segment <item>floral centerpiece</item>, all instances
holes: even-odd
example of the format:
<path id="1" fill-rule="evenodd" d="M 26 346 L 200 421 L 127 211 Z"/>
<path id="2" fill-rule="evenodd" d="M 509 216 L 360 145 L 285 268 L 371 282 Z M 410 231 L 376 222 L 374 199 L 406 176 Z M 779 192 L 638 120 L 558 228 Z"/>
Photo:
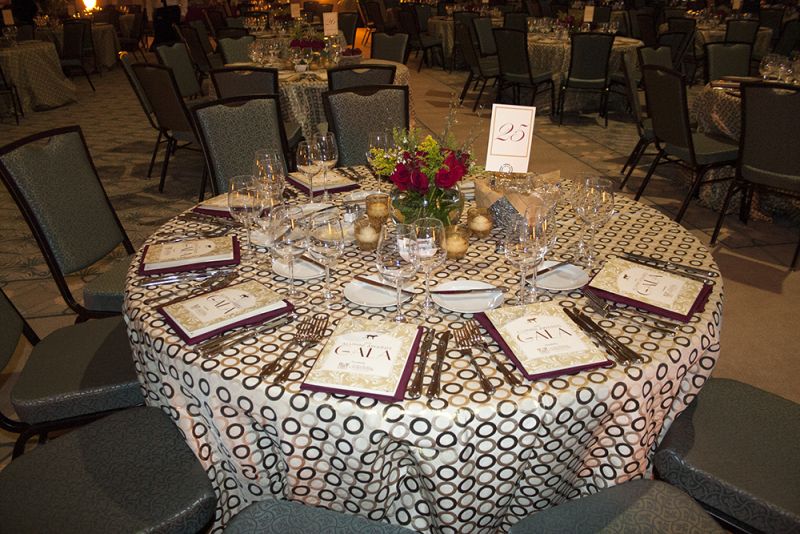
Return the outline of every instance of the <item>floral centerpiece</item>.
<path id="1" fill-rule="evenodd" d="M 293 27 L 291 33 L 291 39 L 289 45 L 292 48 L 299 48 L 303 49 L 308 48 L 318 52 L 325 48 L 325 43 L 321 33 L 316 30 L 310 25 L 302 21 L 298 21 Z"/>

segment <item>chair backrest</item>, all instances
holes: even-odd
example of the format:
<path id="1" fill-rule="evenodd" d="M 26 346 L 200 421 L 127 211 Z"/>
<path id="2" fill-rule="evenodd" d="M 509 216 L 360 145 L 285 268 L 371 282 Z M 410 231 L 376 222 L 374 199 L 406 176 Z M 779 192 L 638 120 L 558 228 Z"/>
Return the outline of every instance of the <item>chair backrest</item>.
<path id="1" fill-rule="evenodd" d="M 327 74 L 329 91 L 334 91 L 347 88 L 371 85 L 393 85 L 397 67 L 388 65 L 377 65 L 361 64 L 344 66 L 328 69 Z"/>
<path id="2" fill-rule="evenodd" d="M 521 76 L 530 76 L 530 64 L 528 55 L 527 40 L 527 35 L 524 31 L 502 28 L 496 28 L 493 30 L 495 40 L 497 44 L 499 71 L 502 78 L 509 75 Z"/>
<path id="3" fill-rule="evenodd" d="M 220 10 L 205 8 L 203 11 L 204 17 L 207 25 L 212 34 L 216 37 L 218 36 L 218 30 L 226 27 L 225 16 Z"/>
<path id="4" fill-rule="evenodd" d="M 367 18 L 372 22 L 375 28 L 376 32 L 385 33 L 386 29 L 385 24 L 379 3 L 374 1 L 368 1 L 365 5 Z"/>
<path id="5" fill-rule="evenodd" d="M 341 12 L 337 14 L 338 20 L 338 28 L 343 33 L 347 45 L 352 47 L 354 45 L 357 28 L 358 18 L 358 13 L 352 12 Z"/>
<path id="6" fill-rule="evenodd" d="M 156 118 L 156 122 L 162 131 L 183 132 L 193 132 L 190 119 L 180 92 L 178 83 L 171 68 L 165 66 L 139 63 L 131 66 L 151 107 Z"/>
<path id="7" fill-rule="evenodd" d="M 34 26 L 29 24 L 22 24 L 17 26 L 17 31 L 16 40 L 20 42 L 34 40 L 35 31 L 34 30 Z"/>
<path id="8" fill-rule="evenodd" d="M 527 15 L 532 17 L 541 18 L 542 16 L 542 8 L 538 0 L 525 0 L 524 3 Z"/>
<path id="9" fill-rule="evenodd" d="M 729 19 L 726 24 L 725 42 L 740 42 L 754 44 L 759 26 L 759 21 L 751 19 Z"/>
<path id="10" fill-rule="evenodd" d="M 795 19 L 789 21 L 784 24 L 780 37 L 774 48 L 774 52 L 781 55 L 788 56 L 800 43 L 800 19 Z"/>
<path id="11" fill-rule="evenodd" d="M 479 17 L 471 19 L 477 40 L 481 56 L 497 55 L 497 47 L 494 39 L 493 28 L 491 18 L 487 17 Z"/>
<path id="12" fill-rule="evenodd" d="M 195 68 L 188 51 L 187 46 L 183 43 L 175 43 L 171 45 L 162 45 L 155 48 L 161 64 L 170 68 L 177 81 L 181 97 L 192 97 L 201 94 L 201 87 L 198 81 Z"/>
<path id="13" fill-rule="evenodd" d="M 419 28 L 417 23 L 417 19 L 415 11 L 408 8 L 400 10 L 397 15 L 398 21 L 403 32 L 409 34 L 409 40 L 413 46 L 419 46 L 421 45 Z"/>
<path id="14" fill-rule="evenodd" d="M 245 63 L 250 61 L 249 50 L 251 45 L 256 39 L 252 36 L 246 35 L 239 38 L 220 38 L 218 41 L 218 46 L 225 64 L 236 63 Z"/>
<path id="15" fill-rule="evenodd" d="M 507 13 L 504 17 L 503 28 L 509 29 L 513 29 L 527 32 L 527 23 L 528 15 L 525 13 Z"/>
<path id="16" fill-rule="evenodd" d="M 65 60 L 79 60 L 82 58 L 84 42 L 84 26 L 74 21 L 65 21 L 63 25 L 63 34 L 61 46 L 61 58 Z"/>
<path id="17" fill-rule="evenodd" d="M 705 54 L 705 78 L 707 82 L 720 79 L 724 76 L 748 76 L 750 71 L 750 64 L 752 52 L 752 48 L 750 44 L 746 43 L 734 43 L 714 42 L 704 44 Z"/>
<path id="18" fill-rule="evenodd" d="M 210 63 L 199 37 L 194 27 L 187 25 L 182 26 L 175 29 L 189 52 L 190 57 L 196 68 L 203 72 L 208 72 L 211 67 Z"/>
<path id="19" fill-rule="evenodd" d="M 668 31 L 673 32 L 694 33 L 696 29 L 697 19 L 686 17 L 672 17 L 668 19 Z"/>
<path id="20" fill-rule="evenodd" d="M 658 35 L 656 29 L 655 20 L 652 14 L 638 13 L 635 18 L 639 33 L 639 39 L 642 40 L 645 46 L 656 46 L 658 39 Z"/>
<path id="21" fill-rule="evenodd" d="M 5 369 L 14 354 L 19 343 L 20 336 L 26 331 L 31 332 L 32 331 L 22 316 L 13 304 L 7 297 L 4 291 L 0 288 L 0 370 Z"/>
<path id="22" fill-rule="evenodd" d="M 244 28 L 234 27 L 224 27 L 216 30 L 216 38 L 219 42 L 219 40 L 227 38 L 232 39 L 236 39 L 244 37 L 249 35 L 248 31 Z"/>
<path id="23" fill-rule="evenodd" d="M 612 7 L 609 5 L 596 5 L 595 8 L 592 22 L 596 24 L 610 23 L 611 17 Z"/>
<path id="24" fill-rule="evenodd" d="M 366 152 L 369 146 L 368 133 L 374 131 L 391 131 L 395 128 L 409 128 L 409 118 L 408 87 L 397 85 L 382 85 L 378 86 L 366 86 L 326 92 L 322 95 L 327 121 L 337 140 L 339 153 L 338 166 L 362 165 L 366 163 Z"/>
<path id="25" fill-rule="evenodd" d="M 167 44 L 175 42 L 178 38 L 173 25 L 179 25 L 181 17 L 181 10 L 180 6 L 174 5 L 173 6 L 161 7 L 154 10 L 153 17 L 153 28 L 154 38 L 152 46 L 156 47 L 162 44 Z"/>
<path id="26" fill-rule="evenodd" d="M 241 97 L 225 99 L 194 107 L 192 111 L 207 165 L 218 193 L 227 192 L 230 178 L 234 176 L 251 173 L 256 150 L 267 148 L 273 149 L 284 157 L 284 169 L 288 145 L 283 125 L 278 95 L 261 95 L 254 97 Z"/>
<path id="27" fill-rule="evenodd" d="M 689 163 L 696 164 L 689 120 L 685 79 L 678 71 L 653 65 L 645 65 L 642 70 L 646 102 L 648 113 L 653 123 L 653 133 L 660 145 L 666 145 L 689 152 Z"/>
<path id="28" fill-rule="evenodd" d="M 278 95 L 278 70 L 274 68 L 256 67 L 227 67 L 210 71 L 210 75 L 218 97 L 222 99 L 227 98 L 262 95 Z"/>
<path id="29" fill-rule="evenodd" d="M 658 46 L 668 46 L 671 51 L 672 66 L 677 70 L 680 69 L 686 51 L 688 39 L 686 34 L 682 32 L 665 32 L 658 36 Z"/>
<path id="30" fill-rule="evenodd" d="M 463 24 L 468 28 L 472 42 L 477 46 L 478 40 L 472 21 L 475 18 L 479 17 L 478 13 L 467 11 L 455 11 L 453 14 L 454 25 Z"/>
<path id="31" fill-rule="evenodd" d="M 399 63 L 404 63 L 405 59 L 408 41 L 408 35 L 403 33 L 398 33 L 393 35 L 389 35 L 384 33 L 373 33 L 372 37 L 371 52 L 371 58 L 393 61 Z"/>
<path id="32" fill-rule="evenodd" d="M 128 29 L 126 37 L 130 39 L 138 40 L 142 37 L 144 22 L 144 17 L 142 11 L 138 11 L 133 13 L 134 18 L 133 21 Z"/>
<path id="33" fill-rule="evenodd" d="M 428 33 L 428 22 L 432 14 L 430 5 L 423 3 L 414 4 L 414 8 L 420 32 L 424 33 Z"/>
<path id="34" fill-rule="evenodd" d="M 641 78 L 641 73 L 637 59 L 630 54 L 623 54 L 623 62 L 622 66 L 626 82 L 627 96 L 639 129 L 639 133 L 642 134 L 642 123 L 645 118 L 640 104 L 638 86 L 639 81 Z"/>
<path id="35" fill-rule="evenodd" d="M 119 59 L 127 78 L 139 101 L 141 106 L 152 126 L 158 130 L 158 127 L 153 121 L 153 109 L 135 73 L 132 68 L 132 64 L 128 52 L 123 51 L 119 53 Z"/>
<path id="36" fill-rule="evenodd" d="M 608 84 L 608 67 L 614 39 L 613 35 L 605 33 L 586 32 L 573 34 L 571 41 L 571 57 L 567 85 L 586 88 L 605 88 Z"/>
<path id="37" fill-rule="evenodd" d="M 133 253 L 133 248 L 101 184 L 80 127 L 74 126 L 43 132 L 17 141 L 0 149 L 0 177 L 22 213 L 36 240 L 67 303 L 75 302 L 64 280 L 64 276 L 88 267 L 107 255 L 122 242 L 129 253 Z"/>
<path id="38" fill-rule="evenodd" d="M 673 68 L 671 47 L 664 45 L 660 46 L 645 46 L 637 48 L 637 54 L 640 68 L 646 65 L 657 65 L 666 68 Z"/>
<path id="39" fill-rule="evenodd" d="M 785 13 L 785 7 L 781 6 L 782 7 L 762 7 L 760 11 L 759 18 L 760 26 L 766 27 L 772 29 L 773 33 L 773 41 L 777 40 L 781 30 L 783 22 L 783 18 Z"/>
<path id="40" fill-rule="evenodd" d="M 793 85 L 780 85 L 759 82 L 742 84 L 742 131 L 740 141 L 740 152 L 737 167 L 738 174 L 749 181 L 783 189 L 790 189 L 796 192 L 800 191 L 800 138 L 797 134 L 797 118 L 800 114 L 800 88 Z"/>
<path id="41" fill-rule="evenodd" d="M 195 31 L 197 35 L 199 41 L 205 54 L 207 55 L 213 52 L 211 45 L 207 28 L 203 20 L 196 19 L 189 22 L 188 21 L 188 25 L 192 27 Z"/>

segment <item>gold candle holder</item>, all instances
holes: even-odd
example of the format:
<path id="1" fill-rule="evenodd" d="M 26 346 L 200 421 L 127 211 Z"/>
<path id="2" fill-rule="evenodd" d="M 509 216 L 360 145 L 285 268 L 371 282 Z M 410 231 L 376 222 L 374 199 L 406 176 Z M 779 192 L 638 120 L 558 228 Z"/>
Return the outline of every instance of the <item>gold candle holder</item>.
<path id="1" fill-rule="evenodd" d="M 493 219 L 490 211 L 486 208 L 481 208 L 473 207 L 468 210 L 467 215 L 467 225 L 471 234 L 478 238 L 485 238 L 489 236 L 493 227 Z"/>
<path id="2" fill-rule="evenodd" d="M 461 226 L 452 225 L 445 228 L 445 237 L 446 241 L 445 246 L 448 259 L 459 259 L 464 257 L 469 247 L 469 233 L 467 229 Z"/>
<path id="3" fill-rule="evenodd" d="M 377 193 L 367 196 L 365 201 L 366 205 L 366 213 L 370 220 L 379 227 L 388 219 L 390 212 L 390 199 L 388 194 L 382 193 Z"/>
<path id="4" fill-rule="evenodd" d="M 359 250 L 366 251 L 371 251 L 376 250 L 380 234 L 381 228 L 381 223 L 374 223 L 368 216 L 364 215 L 356 220 L 354 224 L 354 232 L 355 240 Z"/>

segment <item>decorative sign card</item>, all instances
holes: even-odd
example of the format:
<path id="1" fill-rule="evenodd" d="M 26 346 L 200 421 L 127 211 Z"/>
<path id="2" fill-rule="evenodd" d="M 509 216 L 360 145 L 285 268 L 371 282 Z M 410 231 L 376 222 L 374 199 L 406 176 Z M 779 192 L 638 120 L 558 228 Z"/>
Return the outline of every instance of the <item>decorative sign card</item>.
<path id="1" fill-rule="evenodd" d="M 192 270 L 203 268 L 238 264 L 240 256 L 238 241 L 235 236 L 229 236 L 162 243 L 147 246 L 144 250 L 139 271 L 143 275 Z"/>
<path id="2" fill-rule="evenodd" d="M 611 364 L 604 352 L 596 348 L 590 339 L 575 325 L 558 304 L 551 302 L 500 308 L 476 315 L 476 319 L 483 325 L 505 353 L 527 379 L 536 380 Z"/>
<path id="3" fill-rule="evenodd" d="M 216 216 L 218 217 L 231 218 L 228 202 L 228 194 L 221 194 L 204 201 L 193 209 L 194 212 Z"/>
<path id="4" fill-rule="evenodd" d="M 290 5 L 290 14 L 291 18 L 296 19 L 301 17 L 301 7 L 299 3 L 292 2 Z"/>
<path id="5" fill-rule="evenodd" d="M 307 194 L 309 193 L 311 184 L 313 181 L 313 193 L 323 192 L 326 188 L 330 193 L 349 191 L 360 187 L 357 183 L 340 173 L 333 170 L 328 170 L 327 175 L 327 186 L 322 172 L 315 174 L 310 182 L 305 173 L 294 172 L 289 174 L 288 181 L 293 185 Z"/>
<path id="6" fill-rule="evenodd" d="M 168 305 L 160 309 L 166 320 L 186 342 L 194 344 L 229 329 L 248 324 L 255 324 L 287 313 L 293 309 L 292 305 L 284 300 L 276 293 L 256 280 L 250 280 L 245 282 L 195 296 L 182 301 Z"/>
<path id="7" fill-rule="evenodd" d="M 370 397 L 386 401 L 395 401 L 403 399 L 420 339 L 421 329 L 413 325 L 383 321 L 379 322 L 355 317 L 344 317 L 321 352 L 301 387 L 307 390 L 349 394 Z"/>
<path id="8" fill-rule="evenodd" d="M 339 31 L 338 26 L 338 13 L 331 12 L 327 14 L 327 12 L 322 14 L 323 18 L 323 30 L 325 36 L 337 36 Z"/>
<path id="9" fill-rule="evenodd" d="M 583 23 L 589 23 L 593 22 L 594 12 L 596 7 L 592 5 L 588 5 L 584 7 L 583 19 Z"/>
<path id="10" fill-rule="evenodd" d="M 4 9 L 3 11 L 2 9 L 3 22 L 5 26 L 14 26 L 15 24 L 13 16 L 12 11 L 11 9 Z"/>
<path id="11" fill-rule="evenodd" d="M 682 276 L 678 273 L 672 273 L 625 260 L 617 256 L 609 259 L 588 285 L 599 295 L 610 300 L 632 305 L 687 323 L 693 313 L 702 309 L 711 290 L 710 286 L 699 281 Z"/>
<path id="12" fill-rule="evenodd" d="M 521 173 L 527 172 L 532 146 L 534 124 L 536 108 L 528 106 L 519 106 L 503 104 L 494 104 L 493 106 L 485 169 L 489 171 L 500 171 L 503 166 L 511 166 L 511 172 Z"/>

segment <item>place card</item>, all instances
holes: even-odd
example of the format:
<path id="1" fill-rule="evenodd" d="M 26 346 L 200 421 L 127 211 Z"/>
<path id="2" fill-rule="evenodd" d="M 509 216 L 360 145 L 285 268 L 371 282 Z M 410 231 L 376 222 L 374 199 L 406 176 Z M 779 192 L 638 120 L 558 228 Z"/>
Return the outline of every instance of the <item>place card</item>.
<path id="1" fill-rule="evenodd" d="M 609 259 L 588 285 L 595 293 L 609 300 L 631 305 L 683 322 L 688 322 L 692 315 L 703 308 L 712 288 L 707 284 L 674 273 L 628 261 L 617 256 Z"/>
<path id="2" fill-rule="evenodd" d="M 593 22 L 593 19 L 595 10 L 595 6 L 593 5 L 588 5 L 584 7 L 583 19 L 583 23 L 589 23 Z"/>
<path id="3" fill-rule="evenodd" d="M 192 211 L 197 213 L 225 218 L 232 218 L 229 208 L 228 201 L 228 197 L 227 193 L 224 193 L 203 201 L 198 205 L 194 207 Z"/>
<path id="4" fill-rule="evenodd" d="M 327 173 L 327 187 L 323 180 L 323 173 L 320 172 L 313 176 L 313 180 L 309 181 L 308 177 L 303 173 L 294 172 L 289 174 L 287 180 L 294 186 L 309 195 L 310 191 L 310 186 L 313 182 L 313 192 L 316 193 L 327 190 L 332 193 L 349 191 L 360 187 L 357 183 L 338 172 L 330 169 Z"/>
<path id="5" fill-rule="evenodd" d="M 732 3 L 732 7 L 733 11 L 741 11 L 742 7 L 742 0 L 733 0 Z"/>
<path id="6" fill-rule="evenodd" d="M 613 364 L 603 351 L 599 350 L 580 328 L 571 321 L 559 304 L 552 302 L 501 308 L 474 315 L 477 319 L 525 377 L 531 380 L 537 380 Z"/>
<path id="7" fill-rule="evenodd" d="M 15 24 L 12 11 L 11 9 L 4 9 L 3 11 L 2 9 L 2 14 L 3 22 L 5 26 L 14 26 Z"/>
<path id="8" fill-rule="evenodd" d="M 148 275 L 195 270 L 203 268 L 218 267 L 238 264 L 240 260 L 240 250 L 237 238 L 231 235 L 213 238 L 193 239 L 183 241 L 160 243 L 146 246 L 143 251 L 142 258 L 139 269 L 139 274 Z"/>
<path id="9" fill-rule="evenodd" d="M 363 318 L 345 317 L 340 322 L 318 357 L 312 369 L 301 386 L 305 390 L 369 397 L 388 402 L 403 400 L 423 329 L 413 325 L 383 321 L 371 321 Z"/>
<path id="10" fill-rule="evenodd" d="M 292 304 L 284 300 L 276 293 L 255 279 L 248 281 L 209 292 L 168 305 L 159 309 L 166 321 L 185 342 L 192 344 L 202 341 L 227 330 L 240 326 L 260 323 L 294 310 Z"/>
<path id="11" fill-rule="evenodd" d="M 500 171 L 502 167 L 505 171 L 509 166 L 511 172 L 520 173 L 527 172 L 532 147 L 534 123 L 536 108 L 529 106 L 519 106 L 503 104 L 493 104 L 485 169 L 489 171 Z"/>
<path id="12" fill-rule="evenodd" d="M 338 26 L 338 13 L 331 12 L 329 13 L 327 12 L 322 14 L 323 18 L 323 32 L 325 36 L 337 36 L 339 31 Z"/>
<path id="13" fill-rule="evenodd" d="M 292 2 L 290 5 L 290 14 L 291 18 L 296 19 L 300 18 L 301 16 L 301 7 L 299 3 Z"/>

